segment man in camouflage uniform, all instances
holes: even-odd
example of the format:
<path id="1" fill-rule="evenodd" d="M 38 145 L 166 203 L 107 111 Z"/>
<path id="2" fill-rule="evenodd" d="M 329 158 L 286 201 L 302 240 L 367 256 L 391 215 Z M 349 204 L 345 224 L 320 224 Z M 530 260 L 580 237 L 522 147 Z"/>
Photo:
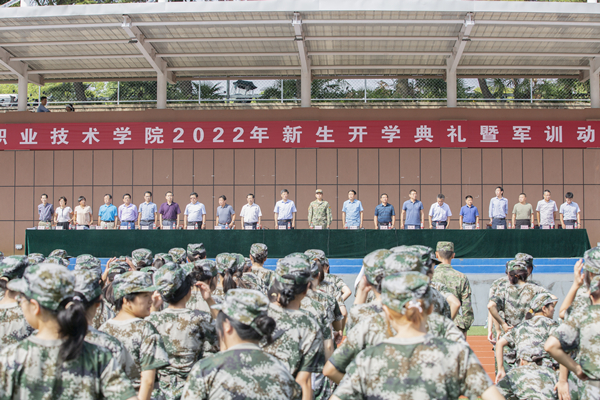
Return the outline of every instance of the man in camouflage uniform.
<path id="1" fill-rule="evenodd" d="M 497 394 L 490 379 L 472 350 L 463 342 L 455 342 L 441 338 L 437 338 L 424 332 L 421 336 L 408 337 L 401 333 L 361 352 L 348 367 L 347 374 L 335 391 L 332 400 L 341 400 L 363 398 L 397 399 L 401 398 L 414 399 L 422 398 L 439 399 L 454 399 L 463 395 L 473 399 L 481 396 L 485 399 L 488 393 Z M 429 280 L 418 272 L 405 272 L 387 277 L 382 282 L 382 304 L 395 313 L 404 314 L 408 308 L 418 308 L 421 314 L 432 304 L 429 297 Z M 386 316 L 390 323 L 395 323 L 391 316 Z"/>
<path id="2" fill-rule="evenodd" d="M 203 243 L 198 243 L 196 244 L 192 243 L 187 245 L 187 261 L 190 262 L 194 262 L 198 260 L 205 259 L 206 257 L 206 250 Z"/>
<path id="3" fill-rule="evenodd" d="M 16 299 L 18 293 L 8 290 L 6 294 L 0 302 L 0 349 L 12 344 L 16 343 L 28 337 L 33 333 L 33 329 L 26 321 L 22 310 Z M 28 265 L 27 256 L 9 256 L 0 261 L 0 285 L 5 286 L 14 279 L 21 279 Z"/>
<path id="4" fill-rule="evenodd" d="M 248 400 L 299 400 L 303 397 L 300 386 L 295 382 L 286 365 L 275 357 L 264 352 L 252 341 L 241 339 L 241 343 L 227 347 L 228 340 L 223 331 L 220 338 L 223 345 L 221 352 L 212 357 L 202 359 L 194 366 L 184 387 L 182 400 L 218 400 L 242 398 Z M 227 293 L 223 303 L 212 307 L 221 311 L 229 321 L 236 321 L 252 328 L 262 336 L 262 331 L 255 326 L 256 318 L 265 314 L 269 306 L 268 298 L 260 292 L 246 289 L 233 289 Z"/>
<path id="5" fill-rule="evenodd" d="M 436 256 L 442 263 L 435 268 L 432 280 L 434 282 L 438 282 L 445 285 L 450 292 L 460 300 L 461 304 L 459 313 L 454 320 L 456 324 L 465 335 L 473 322 L 474 316 L 471 300 L 471 287 L 468 279 L 464 274 L 453 269 L 450 263 L 454 255 L 454 244 L 451 242 L 438 242 L 436 249 Z"/>
<path id="6" fill-rule="evenodd" d="M 211 322 L 212 318 L 210 314 L 202 311 L 186 309 L 185 305 L 191 296 L 191 291 L 176 303 L 169 303 L 169 307 L 159 312 L 154 312 L 146 319 L 155 326 L 161 335 L 167 351 L 170 365 L 158 371 L 160 379 L 160 386 L 167 400 L 180 400 L 186 379 L 193 366 L 198 360 L 202 359 L 205 348 L 214 352 L 218 351 L 218 341 L 215 329 Z M 157 271 L 154 275 L 154 282 L 163 298 L 167 300 L 172 296 L 183 286 L 187 276 L 183 268 L 174 263 L 168 263 Z"/>
<path id="7" fill-rule="evenodd" d="M 259 243 L 253 243 L 250 249 L 250 258 L 252 261 L 252 265 L 251 272 L 255 274 L 263 281 L 264 285 L 265 292 L 268 291 L 272 281 L 273 275 L 273 271 L 265 268 L 264 264 L 268 256 L 268 248 L 265 244 Z"/>
<path id="8" fill-rule="evenodd" d="M 323 192 L 321 189 L 317 189 L 315 193 L 316 200 L 310 203 L 308 210 L 308 223 L 310 228 L 320 227 L 322 229 L 329 229 L 332 221 L 332 215 L 331 208 L 328 202 L 323 200 Z"/>
<path id="9" fill-rule="evenodd" d="M 45 335 L 28 338 L 5 348 L 0 353 L 0 399 L 72 399 L 93 400 L 101 398 L 108 399 L 135 399 L 135 393 L 130 382 L 122 372 L 109 350 L 85 342 L 81 351 L 75 354 L 75 358 L 65 362 L 60 361 L 61 340 L 59 334 L 46 330 Z M 22 279 L 11 280 L 7 285 L 9 290 L 20 293 L 23 297 L 20 304 L 32 311 L 32 307 L 40 306 L 51 311 L 58 311 L 62 304 L 74 298 L 74 276 L 63 266 L 48 264 L 39 264 L 27 268 Z M 40 316 L 30 312 L 32 326 L 40 326 Z M 57 323 L 55 314 L 45 312 L 45 317 L 53 319 Z"/>
<path id="10" fill-rule="evenodd" d="M 168 254 L 172 257 L 173 261 L 174 262 L 179 264 L 183 263 L 187 261 L 187 254 L 186 249 L 182 248 L 174 248 L 170 249 Z"/>

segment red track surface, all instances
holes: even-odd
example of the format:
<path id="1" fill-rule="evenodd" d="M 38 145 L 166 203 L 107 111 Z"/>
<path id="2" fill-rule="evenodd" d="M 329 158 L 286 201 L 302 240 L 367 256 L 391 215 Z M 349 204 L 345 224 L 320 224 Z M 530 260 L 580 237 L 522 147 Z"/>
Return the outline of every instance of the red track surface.
<path id="1" fill-rule="evenodd" d="M 488 340 L 486 336 L 468 336 L 467 341 L 472 349 L 475 353 L 482 364 L 485 370 L 492 379 L 493 381 L 495 378 L 494 353 L 493 354 L 492 346 Z"/>

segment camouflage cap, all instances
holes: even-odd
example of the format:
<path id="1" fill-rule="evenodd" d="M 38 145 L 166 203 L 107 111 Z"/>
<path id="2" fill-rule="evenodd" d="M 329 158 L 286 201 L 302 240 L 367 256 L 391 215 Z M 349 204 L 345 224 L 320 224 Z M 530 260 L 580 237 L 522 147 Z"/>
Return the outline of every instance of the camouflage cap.
<path id="1" fill-rule="evenodd" d="M 25 270 L 29 265 L 27 256 L 19 255 L 14 255 L 3 258 L 0 262 L 0 276 L 6 278 L 10 280 L 17 278 L 21 278 L 23 275 Z"/>
<path id="2" fill-rule="evenodd" d="M 164 297 L 172 295 L 181 287 L 185 280 L 187 275 L 183 268 L 177 264 L 169 262 L 156 271 L 153 277 L 154 283 L 158 288 L 159 293 Z"/>
<path id="3" fill-rule="evenodd" d="M 584 270 L 594 274 L 600 274 L 600 247 L 595 247 L 588 250 L 584 253 Z"/>
<path id="4" fill-rule="evenodd" d="M 0 251 L 0 262 L 3 258 L 4 260 L 4 253 Z"/>
<path id="5" fill-rule="evenodd" d="M 246 263 L 245 258 L 242 254 L 236 253 L 231 253 L 229 254 L 235 258 L 235 264 L 231 267 L 236 271 L 240 270 L 243 271 L 244 267 Z"/>
<path id="6" fill-rule="evenodd" d="M 149 274 L 152 275 L 158 270 L 156 267 L 152 266 L 147 266 L 149 267 L 144 267 L 139 270 L 142 272 L 144 272 Z"/>
<path id="7" fill-rule="evenodd" d="M 194 263 L 189 262 L 180 265 L 184 272 L 186 276 L 193 272 L 195 266 Z"/>
<path id="8" fill-rule="evenodd" d="M 40 253 L 30 253 L 27 257 L 27 258 L 29 265 L 33 265 L 42 263 L 43 261 L 44 263 L 45 257 Z"/>
<path id="9" fill-rule="evenodd" d="M 217 270 L 219 274 L 222 274 L 228 269 L 232 270 L 236 263 L 237 262 L 236 257 L 229 253 L 220 253 L 215 258 Z"/>
<path id="10" fill-rule="evenodd" d="M 79 293 L 84 296 L 86 301 L 90 302 L 98 298 L 102 293 L 102 289 L 100 283 L 101 277 L 93 270 L 80 270 L 75 276 L 74 291 Z"/>
<path id="11" fill-rule="evenodd" d="M 264 256 L 264 257 L 268 256 L 268 248 L 265 244 L 261 243 L 253 243 L 250 249 L 250 255 L 255 258 L 259 256 Z"/>
<path id="12" fill-rule="evenodd" d="M 323 261 L 327 258 L 324 251 L 319 249 L 309 249 L 304 252 L 304 254 L 312 258 L 317 259 L 323 266 Z"/>
<path id="13" fill-rule="evenodd" d="M 170 254 L 166 253 L 157 253 L 154 257 L 154 261 L 156 261 L 158 259 L 162 259 L 165 263 L 168 262 L 174 262 L 173 258 Z"/>
<path id="14" fill-rule="evenodd" d="M 172 258 L 174 262 L 178 263 L 182 263 L 187 261 L 187 254 L 185 249 L 183 248 L 173 248 L 169 250 L 169 254 Z"/>
<path id="15" fill-rule="evenodd" d="M 600 291 L 600 275 L 599 275 L 597 276 L 596 276 L 591 280 L 589 289 L 591 294 L 592 293 L 597 292 L 599 289 Z"/>
<path id="16" fill-rule="evenodd" d="M 82 261 L 84 262 L 77 263 L 74 268 L 75 271 L 86 270 L 90 270 L 95 272 L 100 275 L 102 275 L 102 269 L 101 265 L 97 264 L 92 261 Z"/>
<path id="17" fill-rule="evenodd" d="M 317 193 L 315 194 L 319 193 L 323 194 L 323 190 L 321 189 L 316 189 L 315 193 Z"/>
<path id="18" fill-rule="evenodd" d="M 244 257 L 245 264 L 243 265 L 246 267 L 251 267 L 252 265 L 252 260 L 250 258 L 246 257 Z"/>
<path id="19" fill-rule="evenodd" d="M 91 263 L 96 265 L 100 267 L 101 266 L 101 262 L 99 259 L 92 255 L 88 254 L 83 254 L 76 257 L 76 265 L 83 263 Z"/>
<path id="20" fill-rule="evenodd" d="M 437 243 L 436 250 L 437 251 L 449 251 L 454 252 L 454 244 L 453 242 L 445 241 L 440 241 Z"/>
<path id="21" fill-rule="evenodd" d="M 128 294 L 136 293 L 151 292 L 158 290 L 158 287 L 154 285 L 150 274 L 139 271 L 130 271 L 116 276 L 113 282 L 113 294 L 116 301 Z"/>
<path id="22" fill-rule="evenodd" d="M 419 273 L 410 271 L 412 272 L 403 272 L 386 277 L 382 282 L 382 288 L 381 299 L 382 303 L 392 310 L 404 314 L 408 303 L 408 308 L 416 307 L 423 311 L 421 305 L 417 300 L 423 300 L 428 308 L 431 302 L 430 298 L 429 283 L 428 278 Z"/>
<path id="23" fill-rule="evenodd" d="M 188 244 L 187 247 L 187 253 L 190 255 L 196 252 L 200 254 L 205 254 L 206 252 L 206 250 L 203 243 L 197 243 L 195 244 Z"/>
<path id="24" fill-rule="evenodd" d="M 65 267 L 61 265 L 44 263 L 36 265 L 27 268 L 21 279 L 16 279 L 6 283 L 9 290 L 21 293 L 29 299 L 35 299 L 42 306 L 51 310 L 57 310 L 62 302 L 67 299 L 73 297 L 73 293 L 75 278 L 71 272 Z"/>
<path id="25" fill-rule="evenodd" d="M 217 266 L 216 262 L 212 260 L 206 259 L 202 259 L 204 260 L 198 260 L 193 263 L 194 266 L 198 268 L 202 269 L 204 275 L 207 275 L 213 277 L 217 276 L 218 273 Z"/>
<path id="26" fill-rule="evenodd" d="M 152 264 L 153 262 L 153 255 L 151 250 L 145 248 L 141 248 L 133 251 L 131 257 L 135 264 L 143 263 L 143 264 L 148 266 Z"/>
<path id="27" fill-rule="evenodd" d="M 69 264 L 69 260 L 61 257 L 55 256 L 48 256 L 44 261 L 44 263 L 51 264 L 56 264 L 64 266 L 68 266 Z"/>
<path id="28" fill-rule="evenodd" d="M 50 257 L 54 256 L 67 259 L 72 258 L 72 257 L 67 254 L 66 250 L 60 249 L 55 249 L 50 253 L 48 257 Z"/>
<path id="29" fill-rule="evenodd" d="M 543 292 L 536 295 L 531 301 L 530 306 L 533 313 L 540 312 L 543 307 L 551 303 L 555 303 L 559 300 L 547 292 Z"/>
<path id="30" fill-rule="evenodd" d="M 365 275 L 367 279 L 370 284 L 376 284 L 376 277 L 385 272 L 384 267 L 384 261 L 388 256 L 392 254 L 389 250 L 385 249 L 380 249 L 372 252 L 366 255 L 363 259 L 363 264 Z"/>
<path id="31" fill-rule="evenodd" d="M 302 285 L 312 281 L 312 272 L 310 263 L 305 256 L 289 256 L 278 260 L 275 272 L 275 279 L 284 284 L 291 285 Z"/>
<path id="32" fill-rule="evenodd" d="M 121 274 L 122 274 L 129 271 L 130 270 L 130 266 L 125 262 L 119 261 L 121 262 L 117 261 L 112 263 L 108 270 L 109 275 L 114 273 Z"/>
<path id="33" fill-rule="evenodd" d="M 389 249 L 394 253 L 414 252 L 419 254 L 424 264 L 428 266 L 432 263 L 436 265 L 442 263 L 436 257 L 435 252 L 432 248 L 427 246 L 421 245 L 403 245 Z"/>
<path id="34" fill-rule="evenodd" d="M 507 272 L 527 270 L 527 265 L 525 262 L 521 261 L 513 260 L 511 260 L 507 262 L 506 268 Z"/>
<path id="35" fill-rule="evenodd" d="M 226 294 L 222 303 L 210 307 L 221 311 L 228 317 L 250 326 L 262 336 L 265 335 L 258 328 L 254 320 L 262 314 L 266 313 L 268 309 L 269 303 L 267 296 L 257 290 L 243 289 L 231 289 Z"/>
<path id="36" fill-rule="evenodd" d="M 429 267 L 424 264 L 420 255 L 414 251 L 412 252 L 408 252 L 391 254 L 383 260 L 384 268 L 386 275 L 390 275 L 402 272 L 414 271 L 424 275 L 429 271 Z"/>
<path id="37" fill-rule="evenodd" d="M 533 262 L 534 258 L 530 255 L 526 253 L 519 253 L 515 255 L 515 260 L 520 261 L 524 261 L 528 268 L 529 267 L 534 267 Z"/>

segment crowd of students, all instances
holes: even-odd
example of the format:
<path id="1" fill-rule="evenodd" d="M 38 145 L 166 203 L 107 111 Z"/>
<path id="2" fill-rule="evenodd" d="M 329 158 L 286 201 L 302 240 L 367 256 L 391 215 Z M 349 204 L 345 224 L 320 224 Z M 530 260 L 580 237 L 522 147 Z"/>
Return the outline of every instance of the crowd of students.
<path id="1" fill-rule="evenodd" d="M 490 339 L 495 345 L 497 372 L 495 385 L 465 340 L 469 323 L 455 285 L 464 285 L 464 276 L 452 269 L 453 243 L 440 241 L 435 251 L 427 246 L 402 246 L 374 251 L 363 259 L 364 274 L 356 288 L 354 306 L 347 312 L 345 302 L 352 292 L 342 279 L 329 273 L 329 261 L 321 249 L 294 253 L 278 260 L 275 272 L 263 267 L 269 253 L 266 244 L 252 244 L 247 258 L 240 254 L 224 253 L 210 261 L 202 244 L 192 244 L 155 255 L 148 249 L 137 249 L 129 256 L 110 259 L 103 270 L 99 259 L 91 255 L 78 255 L 73 272 L 68 269 L 70 256 L 63 250 L 54 250 L 50 255 L 8 256 L 0 260 L 0 399 L 291 399 L 456 399 L 463 395 L 471 399 L 600 399 L 600 248 L 589 249 L 575 267 L 573 286 L 561 305 L 559 322 L 553 319 L 556 297 L 531 278 L 534 258 L 522 252 L 507 264 L 506 276 L 494 282 L 490 291 Z"/>

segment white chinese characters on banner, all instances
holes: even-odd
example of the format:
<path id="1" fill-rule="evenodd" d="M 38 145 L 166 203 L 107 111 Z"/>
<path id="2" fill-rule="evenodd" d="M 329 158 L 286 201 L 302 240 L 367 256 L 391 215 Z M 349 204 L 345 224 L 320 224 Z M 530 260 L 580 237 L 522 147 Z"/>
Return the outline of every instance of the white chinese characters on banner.
<path id="1" fill-rule="evenodd" d="M 496 136 L 499 135 L 499 131 L 498 126 L 495 126 L 483 125 L 481 126 L 480 127 L 480 134 L 483 138 L 479 142 L 486 143 L 498 143 L 498 140 Z"/>
<path id="2" fill-rule="evenodd" d="M 394 139 L 400 139 L 400 130 L 398 126 L 396 125 L 393 126 L 391 125 L 387 126 L 383 126 L 385 127 L 382 129 L 382 139 L 387 140 L 388 143 L 392 143 Z"/>
<path id="3" fill-rule="evenodd" d="M 555 142 L 560 143 L 562 143 L 562 126 L 547 126 L 545 131 L 546 135 L 546 141 L 551 143 Z"/>
<path id="4" fill-rule="evenodd" d="M 163 130 L 162 128 L 156 127 L 152 128 L 150 127 L 146 127 L 145 130 L 145 144 L 164 144 Z"/>
<path id="5" fill-rule="evenodd" d="M 529 135 L 531 128 L 530 126 L 513 126 L 513 130 L 514 134 L 512 139 L 521 141 L 522 144 L 526 141 L 531 140 L 531 138 Z"/>
<path id="6" fill-rule="evenodd" d="M 466 138 L 462 137 L 461 127 L 459 124 L 455 129 L 454 125 L 452 125 L 446 130 L 449 132 L 447 136 L 450 137 L 452 143 L 454 143 L 456 138 L 457 142 L 462 143 L 466 142 Z"/>
<path id="7" fill-rule="evenodd" d="M 94 128 L 88 128 L 90 129 L 86 132 L 82 132 L 83 136 L 84 134 L 84 140 L 83 138 L 82 143 L 84 143 L 88 142 L 89 145 L 93 144 L 93 142 L 98 143 L 100 140 L 95 136 L 99 134 L 98 129 Z"/>
<path id="8" fill-rule="evenodd" d="M 416 133 L 414 137 L 415 139 L 415 143 L 422 142 L 420 141 L 425 140 L 432 144 L 433 140 L 433 137 L 431 128 L 426 125 L 422 125 L 416 128 Z"/>
<path id="9" fill-rule="evenodd" d="M 120 145 L 122 145 L 127 141 L 131 141 L 131 132 L 129 127 L 119 127 L 121 128 L 116 128 L 114 132 L 113 133 L 113 140 L 118 141 Z"/>
<path id="10" fill-rule="evenodd" d="M 577 134 L 578 134 L 577 139 L 578 140 L 583 142 L 584 143 L 588 143 L 588 142 L 592 143 L 595 142 L 595 130 L 590 126 L 586 126 L 588 127 L 578 127 Z"/>
<path id="11" fill-rule="evenodd" d="M 302 133 L 301 129 L 303 127 L 299 126 L 292 127 L 288 125 L 283 128 L 283 141 L 286 143 L 300 143 L 300 137 Z"/>
<path id="12" fill-rule="evenodd" d="M 347 134 L 353 137 L 348 141 L 350 142 L 354 142 L 358 136 L 359 142 L 359 143 L 363 143 L 363 136 L 367 134 L 366 129 L 368 128 L 365 126 L 351 126 L 348 128 L 352 130 Z"/>
<path id="13" fill-rule="evenodd" d="M 0 143 L 5 143 L 3 144 L 7 145 L 6 136 L 7 138 L 7 130 L 5 129 L 0 129 Z"/>
<path id="14" fill-rule="evenodd" d="M 24 132 L 19 133 L 21 134 L 22 141 L 19 143 L 22 145 L 29 145 L 38 144 L 36 140 L 37 136 L 37 132 L 33 132 L 33 128 L 25 128 Z"/>
<path id="15" fill-rule="evenodd" d="M 62 128 L 58 130 L 55 128 L 51 131 L 51 141 L 52 145 L 58 145 L 63 144 L 68 145 L 67 137 L 69 131 L 63 128 Z"/>
<path id="16" fill-rule="evenodd" d="M 319 127 L 317 131 L 316 136 L 320 137 L 321 138 L 316 140 L 317 143 L 334 143 L 334 139 L 332 139 L 333 135 L 333 129 L 328 129 L 327 125 L 326 125 L 322 127 Z"/>
<path id="17" fill-rule="evenodd" d="M 258 127 L 259 126 L 254 126 L 254 127 L 250 133 L 250 139 L 254 139 L 258 141 L 261 145 L 264 139 L 265 140 L 269 139 L 269 136 L 267 136 L 267 132 L 268 128 Z"/>

